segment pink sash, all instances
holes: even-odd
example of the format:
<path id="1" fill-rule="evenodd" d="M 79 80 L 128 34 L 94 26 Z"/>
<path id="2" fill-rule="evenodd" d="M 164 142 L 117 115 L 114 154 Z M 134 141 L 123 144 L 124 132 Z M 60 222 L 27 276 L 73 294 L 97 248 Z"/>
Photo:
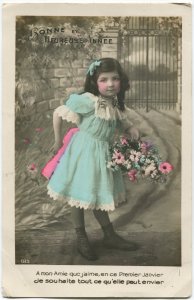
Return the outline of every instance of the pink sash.
<path id="1" fill-rule="evenodd" d="M 42 170 L 41 169 L 41 174 L 49 180 L 55 170 L 60 159 L 64 153 L 71 139 L 76 132 L 79 131 L 79 128 L 71 128 L 64 137 L 63 140 L 63 146 L 58 150 L 57 154 L 56 154 L 50 159 Z"/>

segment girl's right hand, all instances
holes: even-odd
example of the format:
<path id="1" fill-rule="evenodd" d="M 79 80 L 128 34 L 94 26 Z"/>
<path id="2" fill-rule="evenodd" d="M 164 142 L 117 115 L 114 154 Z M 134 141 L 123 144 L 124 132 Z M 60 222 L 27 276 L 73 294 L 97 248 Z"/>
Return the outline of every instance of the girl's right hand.
<path id="1" fill-rule="evenodd" d="M 51 152 L 54 156 L 62 146 L 62 142 L 60 141 L 55 141 L 54 145 L 51 147 L 50 152 L 50 154 Z"/>

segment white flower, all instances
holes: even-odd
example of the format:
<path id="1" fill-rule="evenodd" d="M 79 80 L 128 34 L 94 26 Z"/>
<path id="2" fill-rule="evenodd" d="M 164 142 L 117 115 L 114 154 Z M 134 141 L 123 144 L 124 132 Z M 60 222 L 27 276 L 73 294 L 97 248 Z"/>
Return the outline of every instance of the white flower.
<path id="1" fill-rule="evenodd" d="M 115 163 L 111 161 L 110 160 L 107 164 L 107 168 L 110 168 L 115 165 Z"/>
<path id="2" fill-rule="evenodd" d="M 158 172 L 156 169 L 151 173 L 151 178 L 155 178 L 157 176 Z"/>
<path id="3" fill-rule="evenodd" d="M 150 164 L 151 162 L 151 160 L 150 159 L 146 159 L 145 162 L 146 164 Z"/>
<path id="4" fill-rule="evenodd" d="M 138 162 L 141 156 L 141 152 L 138 152 L 134 150 L 131 150 L 130 153 L 131 153 L 130 158 L 132 161 Z"/>
<path id="5" fill-rule="evenodd" d="M 145 176 L 149 176 L 150 174 L 150 177 L 153 172 L 154 171 L 156 170 L 156 166 L 154 164 L 150 164 L 145 170 Z"/>
<path id="6" fill-rule="evenodd" d="M 118 169 L 116 163 L 117 162 L 109 161 L 107 164 L 107 168 L 112 170 L 113 171 Z"/>
<path id="7" fill-rule="evenodd" d="M 125 165 L 128 171 L 129 170 L 131 169 L 131 162 L 128 160 L 127 159 L 124 163 L 124 167 Z"/>

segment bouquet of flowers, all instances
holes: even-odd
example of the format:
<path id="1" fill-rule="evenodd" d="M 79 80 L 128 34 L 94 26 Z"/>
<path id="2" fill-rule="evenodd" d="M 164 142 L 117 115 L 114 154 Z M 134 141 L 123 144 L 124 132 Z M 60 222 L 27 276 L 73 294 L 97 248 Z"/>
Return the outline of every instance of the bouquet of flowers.
<path id="1" fill-rule="evenodd" d="M 156 146 L 148 141 L 136 140 L 132 140 L 125 137 L 121 136 L 118 141 L 114 142 L 114 143 L 110 148 L 110 158 L 107 163 L 107 167 L 113 171 L 115 171 L 120 169 L 123 174 L 127 174 L 130 181 L 136 181 L 139 179 L 148 179 L 154 182 L 166 182 L 168 174 L 173 170 L 173 166 L 168 162 L 163 161 Z"/>

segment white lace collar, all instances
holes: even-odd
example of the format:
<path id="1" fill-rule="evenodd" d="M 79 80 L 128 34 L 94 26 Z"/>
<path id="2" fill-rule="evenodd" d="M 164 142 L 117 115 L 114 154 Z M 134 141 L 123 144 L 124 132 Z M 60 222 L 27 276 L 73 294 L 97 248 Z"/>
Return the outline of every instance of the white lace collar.
<path id="1" fill-rule="evenodd" d="M 129 110 L 125 105 L 125 111 L 122 111 L 118 109 L 118 107 L 112 105 L 112 103 L 107 100 L 101 98 L 101 97 L 93 95 L 94 94 L 89 93 L 85 93 L 85 95 L 92 99 L 94 101 L 95 105 L 95 116 L 106 120 L 117 120 L 117 119 L 121 120 L 126 119 L 129 112 Z"/>

